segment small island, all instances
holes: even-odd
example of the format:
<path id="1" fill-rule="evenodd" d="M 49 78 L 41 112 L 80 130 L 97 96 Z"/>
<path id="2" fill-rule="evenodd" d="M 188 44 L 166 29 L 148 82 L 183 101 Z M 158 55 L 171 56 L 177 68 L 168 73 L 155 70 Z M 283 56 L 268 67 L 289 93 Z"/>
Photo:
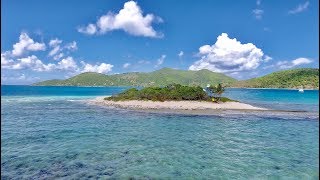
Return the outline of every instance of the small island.
<path id="1" fill-rule="evenodd" d="M 98 98 L 92 101 L 94 104 L 117 107 L 121 108 L 136 109 L 142 109 L 146 110 L 151 109 L 166 110 L 208 110 L 217 109 L 240 110 L 265 110 L 267 109 L 252 106 L 252 105 L 241 103 L 237 101 L 221 96 L 224 91 L 224 87 L 220 84 L 215 86 L 209 85 L 204 89 L 199 86 L 185 86 L 178 84 L 173 84 L 163 87 L 147 87 L 140 90 L 133 88 L 127 90 L 119 94 L 108 97 L 102 98 Z"/>

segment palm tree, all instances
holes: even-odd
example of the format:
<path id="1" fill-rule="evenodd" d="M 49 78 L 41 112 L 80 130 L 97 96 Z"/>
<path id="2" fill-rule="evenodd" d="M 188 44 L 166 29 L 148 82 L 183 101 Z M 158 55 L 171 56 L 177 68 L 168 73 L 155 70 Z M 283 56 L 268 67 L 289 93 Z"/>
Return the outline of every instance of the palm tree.
<path id="1" fill-rule="evenodd" d="M 225 89 L 219 82 L 219 84 L 215 86 L 209 85 L 211 86 L 207 87 L 207 89 L 212 96 L 217 98 L 217 101 L 220 101 L 222 93 L 223 94 L 225 90 Z"/>
<path id="2" fill-rule="evenodd" d="M 218 101 L 220 101 L 222 93 L 223 94 L 225 90 L 225 88 L 219 83 L 216 87 L 214 93 L 218 95 Z"/>

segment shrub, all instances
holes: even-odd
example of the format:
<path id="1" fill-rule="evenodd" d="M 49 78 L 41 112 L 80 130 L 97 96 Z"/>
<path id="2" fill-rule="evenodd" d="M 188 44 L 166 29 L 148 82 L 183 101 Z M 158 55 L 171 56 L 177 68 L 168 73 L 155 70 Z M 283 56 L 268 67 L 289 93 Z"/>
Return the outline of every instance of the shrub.
<path id="1" fill-rule="evenodd" d="M 170 84 L 170 85 L 163 87 L 147 87 L 140 90 L 138 90 L 134 88 L 129 89 L 117 95 L 105 98 L 105 100 L 112 100 L 116 101 L 127 100 L 142 100 L 163 101 L 174 100 L 178 101 L 183 100 L 189 100 L 208 101 L 212 101 L 210 97 L 203 90 L 200 86 L 191 87 L 187 86 L 183 86 L 179 84 Z M 232 101 L 230 99 L 222 97 L 220 100 L 223 102 Z"/>

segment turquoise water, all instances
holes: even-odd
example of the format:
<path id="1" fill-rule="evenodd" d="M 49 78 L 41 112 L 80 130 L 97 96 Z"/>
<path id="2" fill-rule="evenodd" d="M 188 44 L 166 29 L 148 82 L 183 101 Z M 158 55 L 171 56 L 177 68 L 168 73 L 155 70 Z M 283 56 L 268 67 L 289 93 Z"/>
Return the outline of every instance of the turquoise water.
<path id="1" fill-rule="evenodd" d="M 295 116 L 291 115 L 278 117 L 271 114 L 240 114 L 207 116 L 148 113 L 89 105 L 83 102 L 84 99 L 105 95 L 111 95 L 122 91 L 129 87 L 108 87 L 104 88 L 88 87 L 40 87 L 18 86 L 1 86 L 1 179 L 50 179 L 54 178 L 71 179 L 86 179 L 91 178 L 106 179 L 110 178 L 119 179 L 135 178 L 140 179 L 268 179 L 319 179 L 319 116 Z M 261 106 L 273 107 L 277 109 L 302 109 L 318 114 L 318 91 L 307 91 L 300 93 L 290 90 L 231 89 L 227 89 L 226 96 Z"/>

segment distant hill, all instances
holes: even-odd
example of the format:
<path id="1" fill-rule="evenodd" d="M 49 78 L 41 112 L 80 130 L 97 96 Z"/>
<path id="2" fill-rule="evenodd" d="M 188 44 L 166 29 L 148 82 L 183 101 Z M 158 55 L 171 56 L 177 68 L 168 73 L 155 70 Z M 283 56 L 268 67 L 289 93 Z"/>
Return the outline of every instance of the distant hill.
<path id="1" fill-rule="evenodd" d="M 112 75 L 107 75 L 98 73 L 90 72 L 80 74 L 65 80 L 49 80 L 32 84 L 39 86 L 162 86 L 174 83 L 177 83 L 183 85 L 199 85 L 203 87 L 208 84 L 212 84 L 223 83 L 226 85 L 236 82 L 236 80 L 221 73 L 217 73 L 207 70 L 192 71 L 184 70 L 179 70 L 167 68 L 164 68 L 159 70 L 147 73 L 140 73 L 136 72 L 120 74 Z"/>
<path id="2" fill-rule="evenodd" d="M 296 69 L 280 71 L 269 74 L 265 76 L 260 77 L 242 81 L 238 81 L 232 84 L 231 83 L 231 87 L 238 87 L 259 88 L 299 88 L 302 86 L 306 89 L 319 89 L 319 69 L 317 68 L 299 68 L 301 69 Z"/>

